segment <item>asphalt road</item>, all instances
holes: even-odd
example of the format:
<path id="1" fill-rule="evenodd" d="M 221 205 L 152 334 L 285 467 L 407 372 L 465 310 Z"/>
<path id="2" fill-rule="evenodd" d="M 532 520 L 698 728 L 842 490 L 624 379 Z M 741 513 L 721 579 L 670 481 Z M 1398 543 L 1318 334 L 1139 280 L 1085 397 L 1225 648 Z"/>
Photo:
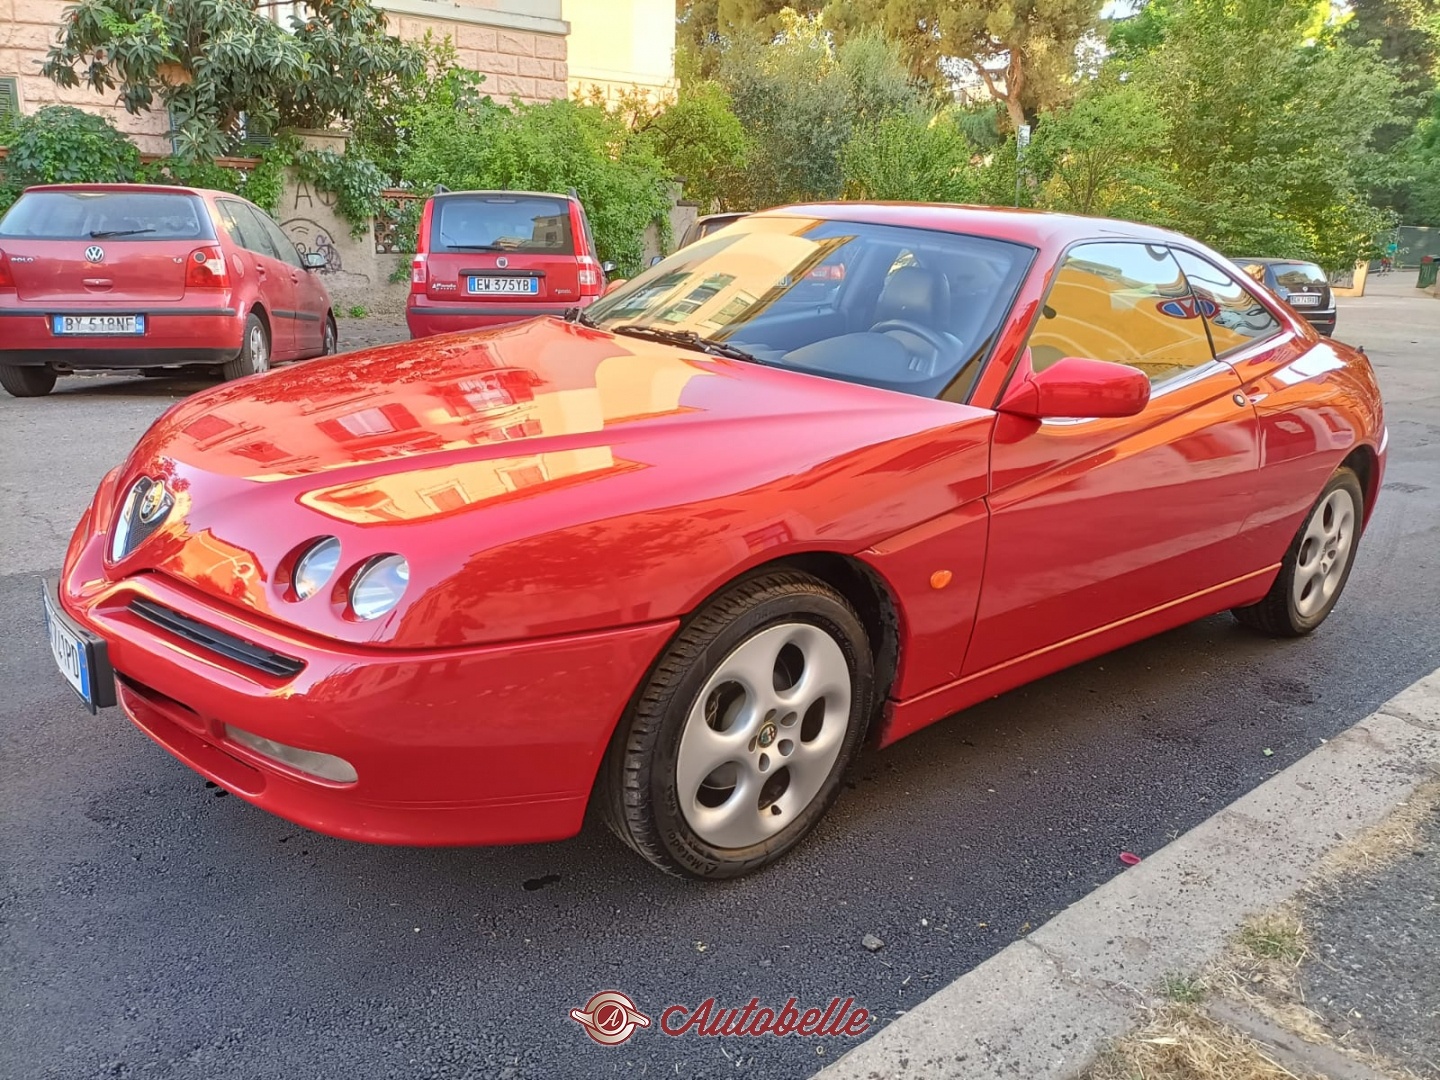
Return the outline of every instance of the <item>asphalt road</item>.
<path id="1" fill-rule="evenodd" d="M 618 1048 L 594 1046 L 567 1014 L 600 989 L 622 988 L 652 1017 L 670 1003 L 824 1002 L 847 996 L 886 1021 L 1120 871 L 1119 852 L 1150 852 L 1339 732 L 1440 661 L 1440 304 L 1395 278 L 1341 309 L 1341 337 L 1368 347 L 1386 391 L 1392 451 L 1384 495 L 1340 607 L 1315 637 L 1281 644 L 1250 635 L 1224 616 L 1204 620 L 987 703 L 863 760 L 854 785 L 810 842 L 773 870 L 737 883 L 704 886 L 660 877 L 597 826 L 566 843 L 515 849 L 425 850 L 372 848 L 311 835 L 208 787 L 113 712 L 89 718 L 54 671 L 40 632 L 39 578 L 55 571 L 71 526 L 100 477 L 162 408 L 197 384 L 115 378 L 67 380 L 46 400 L 0 400 L 0 719 L 0 1077 L 26 1080 L 114 1077 L 211 1080 L 661 1076 L 801 1078 L 847 1049 L 848 1039 L 666 1037 L 652 1026 Z M 867 933 L 886 942 L 876 953 L 861 947 Z"/>

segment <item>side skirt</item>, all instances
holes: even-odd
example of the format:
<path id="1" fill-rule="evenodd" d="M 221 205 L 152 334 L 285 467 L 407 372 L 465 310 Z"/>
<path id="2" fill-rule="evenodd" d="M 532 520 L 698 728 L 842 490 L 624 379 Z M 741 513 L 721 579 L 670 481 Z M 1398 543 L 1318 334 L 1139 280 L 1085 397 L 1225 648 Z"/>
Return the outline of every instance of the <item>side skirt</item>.
<path id="1" fill-rule="evenodd" d="M 1207 616 L 1258 601 L 1265 595 L 1279 570 L 1279 563 L 1037 650 L 947 684 L 916 697 L 887 703 L 879 744 L 883 748 L 928 725 L 961 710 L 1062 669 Z"/>

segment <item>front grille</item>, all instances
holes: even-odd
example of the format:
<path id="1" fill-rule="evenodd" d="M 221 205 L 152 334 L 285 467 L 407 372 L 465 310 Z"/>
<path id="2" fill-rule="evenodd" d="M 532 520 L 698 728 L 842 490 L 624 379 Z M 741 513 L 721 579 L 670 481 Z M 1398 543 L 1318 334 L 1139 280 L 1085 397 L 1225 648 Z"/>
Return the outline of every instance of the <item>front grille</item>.
<path id="1" fill-rule="evenodd" d="M 269 675 L 280 677 L 292 677 L 304 669 L 303 661 L 278 653 L 202 623 L 170 608 L 145 598 L 135 598 L 128 607 L 133 614 L 174 635 L 233 661 Z"/>

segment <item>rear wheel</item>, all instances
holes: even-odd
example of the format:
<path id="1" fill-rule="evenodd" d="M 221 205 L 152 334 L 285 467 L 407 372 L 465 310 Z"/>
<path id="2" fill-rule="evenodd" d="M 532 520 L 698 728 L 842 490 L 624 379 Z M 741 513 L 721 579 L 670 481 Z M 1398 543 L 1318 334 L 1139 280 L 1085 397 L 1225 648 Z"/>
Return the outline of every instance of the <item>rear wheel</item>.
<path id="1" fill-rule="evenodd" d="M 665 652 L 621 728 L 603 770 L 601 805 L 612 830 L 647 860 L 669 873 L 700 878 L 734 878 L 773 862 L 806 836 L 836 798 L 843 775 L 864 740 L 873 690 L 873 663 L 863 625 L 846 600 L 826 584 L 801 573 L 782 571 L 742 581 L 692 619 Z"/>
<path id="2" fill-rule="evenodd" d="M 247 318 L 242 339 L 242 346 L 238 355 L 232 360 L 224 364 L 222 371 L 224 380 L 229 381 L 269 370 L 271 355 L 270 336 L 264 323 L 253 311 Z"/>
<path id="3" fill-rule="evenodd" d="M 1328 617 L 1345 587 L 1357 549 L 1363 514 L 1364 492 L 1354 471 L 1342 467 L 1330 479 L 1292 542 L 1269 593 L 1257 604 L 1232 610 L 1240 623 L 1272 636 L 1297 637 L 1313 631 Z"/>
<path id="4" fill-rule="evenodd" d="M 47 395 L 55 386 L 57 375 L 51 368 L 39 366 L 0 365 L 0 385 L 11 395 L 17 397 L 35 397 Z"/>
<path id="5" fill-rule="evenodd" d="M 322 355 L 328 356 L 335 354 L 338 350 L 338 329 L 333 314 L 326 314 L 322 345 Z"/>

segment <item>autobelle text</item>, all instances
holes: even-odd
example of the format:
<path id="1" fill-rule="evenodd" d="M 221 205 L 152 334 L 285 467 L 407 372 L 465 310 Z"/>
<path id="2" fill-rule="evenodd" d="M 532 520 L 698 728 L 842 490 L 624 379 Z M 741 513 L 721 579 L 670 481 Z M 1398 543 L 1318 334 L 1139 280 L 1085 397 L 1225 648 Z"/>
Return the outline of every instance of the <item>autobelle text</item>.
<path id="1" fill-rule="evenodd" d="M 742 1008 L 723 1008 L 711 996 L 692 1009 L 678 1004 L 669 1006 L 661 1014 L 659 1026 L 666 1035 L 674 1037 L 690 1034 L 701 1036 L 783 1036 L 787 1035 L 857 1037 L 866 1033 L 870 1026 L 870 1015 L 864 1008 L 853 1008 L 854 998 L 833 998 L 826 1008 L 800 1008 L 793 996 L 779 1010 L 761 1006 L 758 998 L 753 998 Z"/>

